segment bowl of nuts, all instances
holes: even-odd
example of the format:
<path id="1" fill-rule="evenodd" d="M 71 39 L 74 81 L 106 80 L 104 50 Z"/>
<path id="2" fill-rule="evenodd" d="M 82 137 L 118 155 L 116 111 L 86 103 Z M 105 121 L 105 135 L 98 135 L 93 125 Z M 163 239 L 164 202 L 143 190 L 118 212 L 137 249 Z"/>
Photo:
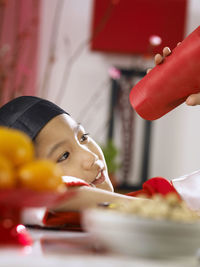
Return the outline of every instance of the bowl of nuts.
<path id="1" fill-rule="evenodd" d="M 180 200 L 175 194 L 170 193 L 165 197 L 156 194 L 153 199 L 133 198 L 133 200 L 127 203 L 112 204 L 105 208 L 91 209 L 84 212 L 83 219 L 83 224 L 86 230 L 91 233 L 95 241 L 114 252 L 127 254 L 132 256 L 136 256 L 150 258 L 174 258 L 194 256 L 200 246 L 200 227 L 199 216 L 188 208 L 185 202 Z"/>

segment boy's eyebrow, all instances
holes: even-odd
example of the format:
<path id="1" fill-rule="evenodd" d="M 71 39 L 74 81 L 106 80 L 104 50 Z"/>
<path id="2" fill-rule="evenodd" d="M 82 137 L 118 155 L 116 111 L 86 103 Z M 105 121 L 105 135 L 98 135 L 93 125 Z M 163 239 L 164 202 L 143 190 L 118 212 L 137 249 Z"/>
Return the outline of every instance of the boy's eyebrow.
<path id="1" fill-rule="evenodd" d="M 81 123 L 77 123 L 76 127 L 75 128 L 75 134 L 77 134 L 82 126 Z"/>
<path id="2" fill-rule="evenodd" d="M 66 143 L 66 140 L 64 140 L 56 144 L 52 147 L 47 155 L 47 157 L 50 157 L 56 149 L 65 143 Z"/>

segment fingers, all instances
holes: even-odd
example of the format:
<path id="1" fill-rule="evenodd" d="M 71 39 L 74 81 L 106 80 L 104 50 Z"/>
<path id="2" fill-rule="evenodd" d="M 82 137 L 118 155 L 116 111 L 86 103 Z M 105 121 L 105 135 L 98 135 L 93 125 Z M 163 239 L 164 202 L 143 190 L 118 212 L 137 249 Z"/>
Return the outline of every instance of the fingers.
<path id="1" fill-rule="evenodd" d="M 161 63 L 162 63 L 163 59 L 163 58 L 160 54 L 156 54 L 155 58 L 154 59 L 156 65 L 157 65 Z"/>
<path id="2" fill-rule="evenodd" d="M 165 47 L 163 50 L 163 56 L 165 57 L 171 54 L 171 51 L 169 47 Z"/>
<path id="3" fill-rule="evenodd" d="M 163 50 L 163 56 L 160 54 L 156 54 L 154 58 L 155 65 L 161 64 L 163 62 L 164 58 L 170 55 L 171 53 L 171 49 L 168 47 L 164 47 Z M 147 75 L 152 69 L 150 68 L 148 69 L 147 70 Z M 177 45 L 178 46 L 182 43 L 180 42 L 178 42 Z"/>
<path id="4" fill-rule="evenodd" d="M 148 68 L 150 69 L 147 69 L 146 73 L 148 74 L 152 69 L 153 68 Z"/>
<path id="5" fill-rule="evenodd" d="M 155 58 L 154 59 L 156 65 L 157 65 L 163 62 L 164 58 L 172 53 L 171 52 L 171 51 L 169 47 L 165 47 L 163 50 L 163 56 L 159 54 L 156 54 Z"/>
<path id="6" fill-rule="evenodd" d="M 163 50 L 163 56 L 160 54 L 156 54 L 154 58 L 155 65 L 161 64 L 163 62 L 164 58 L 171 54 L 171 51 L 169 47 L 164 47 Z M 148 69 L 147 72 L 147 74 L 152 70 L 150 69 Z"/>
<path id="7" fill-rule="evenodd" d="M 200 105 L 200 93 L 196 94 L 193 94 L 189 96 L 186 100 L 186 104 L 190 106 Z"/>

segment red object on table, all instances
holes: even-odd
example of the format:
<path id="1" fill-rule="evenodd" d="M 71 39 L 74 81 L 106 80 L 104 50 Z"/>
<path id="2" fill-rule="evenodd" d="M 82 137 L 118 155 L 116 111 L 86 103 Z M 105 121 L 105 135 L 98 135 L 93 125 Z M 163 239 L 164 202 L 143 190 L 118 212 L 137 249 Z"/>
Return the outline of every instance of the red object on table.
<path id="1" fill-rule="evenodd" d="M 26 246 L 32 244 L 32 240 L 25 228 L 21 223 L 21 212 L 23 208 L 34 207 L 52 207 L 61 202 L 70 198 L 75 195 L 75 192 L 56 193 L 52 192 L 38 192 L 31 190 L 23 188 L 15 189 L 10 189 L 0 190 L 0 246 L 11 245 Z"/>
<path id="2" fill-rule="evenodd" d="M 21 212 L 20 208 L 14 207 L 8 207 L 0 205 L 0 245 L 6 246 L 7 245 L 18 245 L 27 246 L 32 244 L 32 240 L 28 233 L 27 232 L 24 226 L 20 224 L 20 216 Z"/>
<path id="3" fill-rule="evenodd" d="M 171 55 L 165 58 L 163 63 L 159 64 L 154 68 L 140 81 L 133 87 L 130 96 L 130 101 L 133 107 L 141 117 L 147 120 L 154 120 L 161 117 L 185 101 L 189 95 L 200 92 L 200 25 L 196 30 L 191 33 L 182 43 L 173 50 Z"/>
<path id="4" fill-rule="evenodd" d="M 180 196 L 174 187 L 171 182 L 166 179 L 162 177 L 155 177 L 148 180 L 143 184 L 142 189 L 137 191 L 128 193 L 127 195 L 131 196 L 138 197 L 141 195 L 144 195 L 150 198 L 155 195 L 158 194 L 165 196 L 169 193 L 175 193 L 178 197 L 180 200 L 181 198 Z"/>

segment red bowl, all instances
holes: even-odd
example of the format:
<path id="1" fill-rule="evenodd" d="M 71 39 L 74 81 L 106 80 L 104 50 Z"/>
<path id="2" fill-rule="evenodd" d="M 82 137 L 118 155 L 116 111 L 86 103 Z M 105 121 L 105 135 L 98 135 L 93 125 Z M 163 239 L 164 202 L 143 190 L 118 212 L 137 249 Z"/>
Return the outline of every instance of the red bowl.
<path id="1" fill-rule="evenodd" d="M 1 189 L 0 192 L 0 246 L 27 246 L 32 244 L 32 240 L 29 234 L 26 229 L 21 223 L 21 212 L 24 208 L 33 207 L 42 207 L 51 208 L 73 197 L 77 193 L 73 192 L 67 191 L 63 193 L 53 192 L 39 192 L 32 190 L 24 188 L 16 188 L 12 189 Z"/>
<path id="2" fill-rule="evenodd" d="M 64 201 L 72 197 L 76 194 L 75 192 L 67 191 L 63 193 L 54 192 L 46 191 L 40 192 L 32 190 L 25 188 L 17 188 L 12 189 L 1 189 L 0 192 L 0 206 L 9 206 L 15 208 L 39 207 L 47 207 L 47 208 L 55 206 L 63 201 Z"/>

